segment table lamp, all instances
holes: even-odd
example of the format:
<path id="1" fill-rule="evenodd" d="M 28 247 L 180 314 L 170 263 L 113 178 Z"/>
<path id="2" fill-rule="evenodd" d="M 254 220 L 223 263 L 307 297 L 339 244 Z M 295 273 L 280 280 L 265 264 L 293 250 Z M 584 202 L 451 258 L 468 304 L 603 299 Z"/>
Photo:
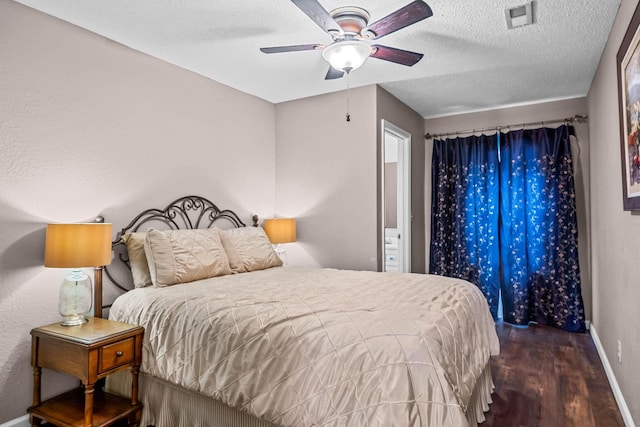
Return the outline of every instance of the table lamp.
<path id="1" fill-rule="evenodd" d="M 281 244 L 295 242 L 296 240 L 296 222 L 295 218 L 271 218 L 263 220 L 263 227 L 267 236 L 272 244 L 275 245 L 275 250 L 279 257 L 286 263 L 286 252 Z"/>
<path id="2" fill-rule="evenodd" d="M 101 267 L 111 263 L 111 251 L 112 223 L 77 223 L 73 224 L 48 224 L 46 230 L 45 252 L 44 263 L 45 267 L 62 268 L 72 268 L 61 284 L 59 296 L 59 311 L 64 319 L 61 325 L 68 326 L 79 325 L 87 322 L 87 315 L 91 310 L 93 302 L 91 278 L 80 268 L 89 267 Z M 102 307 L 95 307 L 101 310 Z"/>

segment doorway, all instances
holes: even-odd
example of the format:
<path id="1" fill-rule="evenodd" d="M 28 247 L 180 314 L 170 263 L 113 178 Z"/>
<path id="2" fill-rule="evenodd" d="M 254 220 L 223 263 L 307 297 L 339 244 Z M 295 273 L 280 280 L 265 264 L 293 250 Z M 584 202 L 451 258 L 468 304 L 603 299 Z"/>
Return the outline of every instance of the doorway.
<path id="1" fill-rule="evenodd" d="M 411 272 L 411 219 L 410 158 L 411 134 L 387 121 L 382 120 L 383 132 L 383 201 L 382 218 L 383 230 L 382 237 L 383 263 L 382 267 L 383 271 Z"/>

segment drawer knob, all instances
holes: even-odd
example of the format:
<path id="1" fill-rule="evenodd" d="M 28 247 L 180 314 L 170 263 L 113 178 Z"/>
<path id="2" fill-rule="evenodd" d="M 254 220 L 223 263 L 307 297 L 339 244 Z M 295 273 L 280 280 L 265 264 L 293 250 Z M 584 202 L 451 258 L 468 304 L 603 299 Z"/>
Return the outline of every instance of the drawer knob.
<path id="1" fill-rule="evenodd" d="M 123 352 L 122 351 L 118 351 L 117 353 L 116 351 L 116 357 L 121 357 L 123 356 Z"/>

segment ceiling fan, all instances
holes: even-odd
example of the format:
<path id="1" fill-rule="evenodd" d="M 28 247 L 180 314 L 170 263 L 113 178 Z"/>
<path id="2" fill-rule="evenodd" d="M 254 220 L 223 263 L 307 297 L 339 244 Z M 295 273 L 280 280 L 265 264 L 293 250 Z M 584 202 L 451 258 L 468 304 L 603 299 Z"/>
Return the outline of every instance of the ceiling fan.
<path id="1" fill-rule="evenodd" d="M 369 56 L 407 66 L 412 66 L 422 59 L 423 54 L 381 45 L 368 43 L 369 40 L 376 40 L 396 31 L 427 18 L 433 15 L 431 8 L 423 0 L 416 0 L 373 23 L 369 24 L 369 13 L 362 8 L 349 6 L 341 7 L 329 12 L 316 0 L 290 0 L 334 39 L 330 45 L 311 44 L 270 47 L 260 48 L 262 52 L 267 54 L 297 51 L 321 50 L 323 58 L 331 65 L 324 79 L 335 79 L 340 78 L 361 66 Z"/>

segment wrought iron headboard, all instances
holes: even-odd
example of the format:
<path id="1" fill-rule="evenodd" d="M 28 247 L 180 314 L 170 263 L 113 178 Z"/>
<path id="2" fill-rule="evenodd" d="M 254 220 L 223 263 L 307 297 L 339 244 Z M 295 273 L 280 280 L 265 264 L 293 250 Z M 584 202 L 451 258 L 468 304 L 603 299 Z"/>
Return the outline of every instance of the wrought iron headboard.
<path id="1" fill-rule="evenodd" d="M 128 224 L 120 230 L 112 244 L 112 249 L 114 253 L 114 262 L 109 266 L 104 266 L 104 272 L 114 286 L 125 292 L 131 289 L 132 285 L 128 286 L 122 283 L 126 281 L 130 282 L 130 264 L 126 246 L 120 237 L 126 234 L 145 230 L 151 227 L 165 229 L 194 229 L 209 228 L 213 225 L 222 223 L 222 228 L 237 228 L 246 226 L 236 213 L 227 209 L 221 210 L 209 200 L 200 196 L 191 195 L 179 198 L 161 209 L 153 208 L 142 211 Z M 94 307 L 110 308 L 110 304 L 102 305 L 102 286 L 96 286 L 94 290 Z M 116 270 L 124 264 L 128 274 L 121 274 L 118 278 Z M 254 227 L 258 225 L 258 218 L 255 214 L 252 218 Z"/>

